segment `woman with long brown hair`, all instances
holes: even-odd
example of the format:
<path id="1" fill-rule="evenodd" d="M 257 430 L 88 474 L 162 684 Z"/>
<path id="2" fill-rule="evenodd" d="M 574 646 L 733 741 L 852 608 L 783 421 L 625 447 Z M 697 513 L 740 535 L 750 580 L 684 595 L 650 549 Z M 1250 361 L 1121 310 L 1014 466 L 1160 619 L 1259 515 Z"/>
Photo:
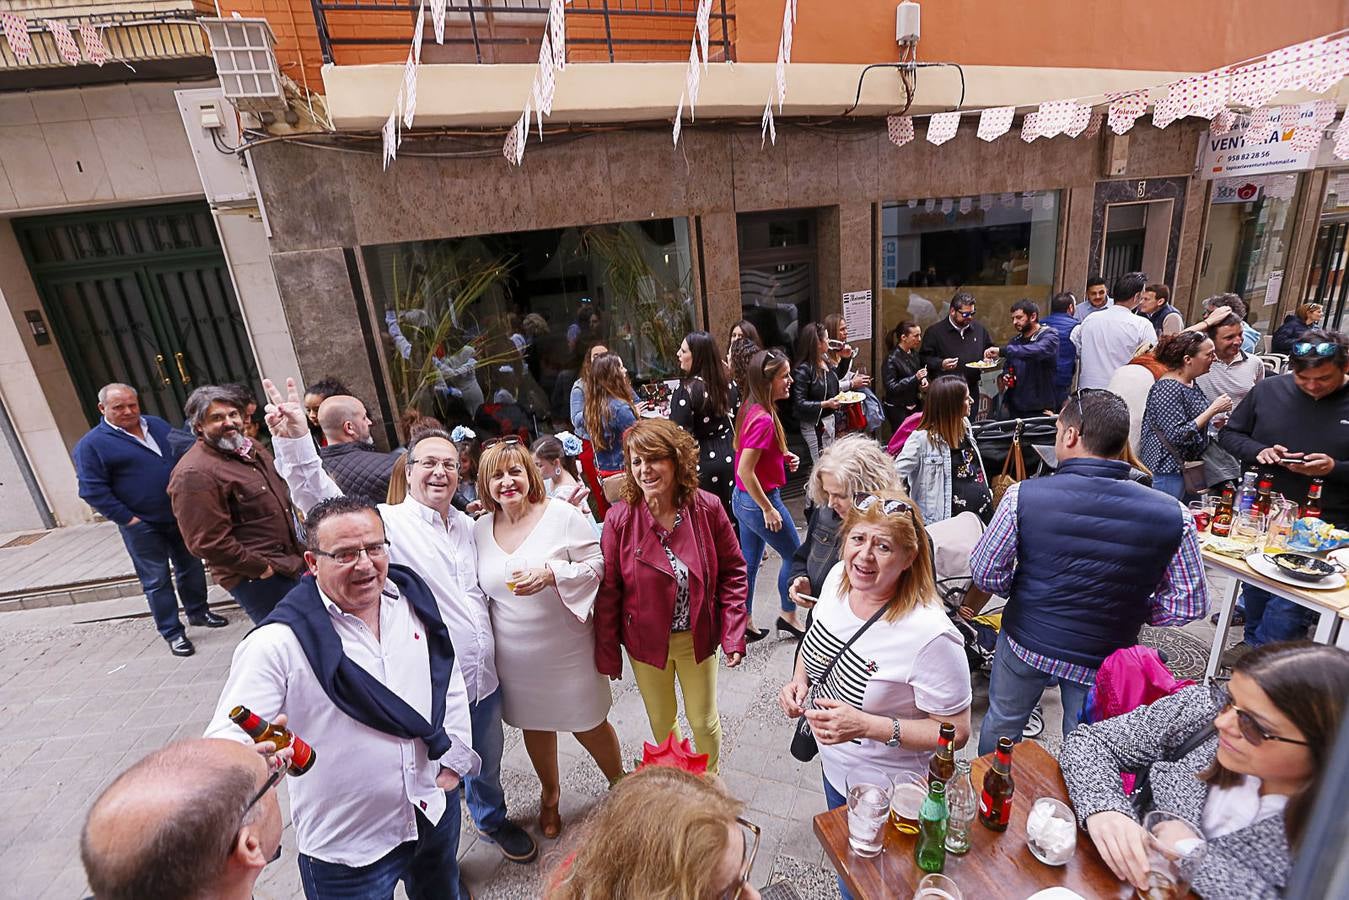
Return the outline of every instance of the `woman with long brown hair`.
<path id="1" fill-rule="evenodd" d="M 623 432 L 637 421 L 637 412 L 633 402 L 631 383 L 621 358 L 612 352 L 598 357 L 592 362 L 588 380 L 585 385 L 584 416 L 586 427 L 595 450 L 596 466 L 601 477 L 617 474 L 623 466 L 621 441 Z"/>
<path id="2" fill-rule="evenodd" d="M 585 421 L 585 386 L 589 379 L 591 366 L 594 360 L 609 352 L 607 346 L 601 342 L 596 342 L 584 348 L 578 375 L 570 390 L 569 403 L 569 416 L 574 433 L 581 439 L 583 448 L 578 460 L 584 480 L 589 488 L 599 516 L 603 517 L 608 505 L 604 497 L 596 465 L 594 450 Z"/>
<path id="3" fill-rule="evenodd" d="M 973 401 L 965 377 L 945 374 L 930 384 L 919 425 L 905 443 L 896 461 L 896 467 L 908 487 L 909 492 L 928 523 L 938 522 L 965 511 L 975 512 L 987 524 L 993 513 L 992 494 L 969 419 Z"/>
<path id="4" fill-rule="evenodd" d="M 741 552 L 748 566 L 747 610 L 751 613 L 755 584 L 765 545 L 771 546 L 781 557 L 778 582 L 782 614 L 777 621 L 778 627 L 793 632 L 802 631 L 794 603 L 788 598 L 789 562 L 800 543 L 793 520 L 781 498 L 780 488 L 785 484 L 787 470 L 796 471 L 800 459 L 788 451 L 784 430 L 777 413 L 776 403 L 787 398 L 792 384 L 789 361 L 784 354 L 774 351 L 761 351 L 752 358 L 746 373 L 746 395 L 738 415 L 734 447 L 735 479 L 732 507 L 739 526 Z M 767 636 L 768 631 L 754 629 L 751 616 L 746 639 L 755 642 Z"/>
<path id="5" fill-rule="evenodd" d="M 812 465 L 816 463 L 822 451 L 833 443 L 836 432 L 835 413 L 839 407 L 837 397 L 840 392 L 840 381 L 834 367 L 828 360 L 827 331 L 821 323 L 808 323 L 802 327 L 798 341 L 796 367 L 792 372 L 791 406 L 797 420 L 801 435 L 809 451 Z"/>
<path id="6" fill-rule="evenodd" d="M 1079 727 L 1065 738 L 1059 759 L 1075 813 L 1115 875 L 1143 890 L 1149 883 L 1144 834 L 1138 818 L 1155 808 L 1165 810 L 1200 827 L 1208 850 L 1192 880 L 1193 891 L 1203 898 L 1276 898 L 1283 895 L 1295 852 L 1305 836 L 1310 814 L 1327 773 L 1349 695 L 1349 652 L 1307 641 L 1265 644 L 1240 658 L 1225 689 L 1197 684 L 1118 717 Z M 1122 790 L 1120 771 L 1148 771 L 1152 803 L 1142 810 Z"/>
<path id="7" fill-rule="evenodd" d="M 733 415 L 738 403 L 738 392 L 728 379 L 728 372 L 713 338 L 707 331 L 695 331 L 687 335 L 676 354 L 683 380 L 671 396 L 670 421 L 688 431 L 699 446 L 697 473 L 701 487 L 720 498 L 729 518 L 732 514 L 730 505 L 733 486 Z"/>

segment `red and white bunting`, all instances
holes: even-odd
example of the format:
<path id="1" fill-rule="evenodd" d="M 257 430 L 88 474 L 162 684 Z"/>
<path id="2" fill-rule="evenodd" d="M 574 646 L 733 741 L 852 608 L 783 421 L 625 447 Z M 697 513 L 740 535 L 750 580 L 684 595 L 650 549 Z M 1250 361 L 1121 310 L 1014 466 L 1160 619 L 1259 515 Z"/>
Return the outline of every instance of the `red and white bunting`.
<path id="1" fill-rule="evenodd" d="M 75 65 L 81 63 L 81 55 L 74 38 L 68 26 L 63 22 L 47 20 L 47 25 L 61 58 L 68 64 Z"/>
<path id="2" fill-rule="evenodd" d="M 1041 136 L 1051 138 L 1063 132 L 1071 120 L 1076 104 L 1074 100 L 1057 100 L 1041 102 L 1039 109 L 1038 129 Z"/>
<path id="3" fill-rule="evenodd" d="M 1039 127 L 1040 113 L 1037 111 L 1027 113 L 1023 118 L 1023 126 L 1020 135 L 1023 142 L 1029 143 L 1034 141 L 1040 134 Z"/>
<path id="4" fill-rule="evenodd" d="M 1255 108 L 1263 107 L 1279 93 L 1280 88 L 1274 67 L 1267 62 L 1258 62 L 1236 67 L 1229 77 L 1229 98 L 1232 103 Z"/>
<path id="5" fill-rule="evenodd" d="M 1099 112 L 1094 112 L 1090 114 L 1090 119 L 1084 135 L 1087 138 L 1094 138 L 1100 131 L 1105 116 Z"/>
<path id="6" fill-rule="evenodd" d="M 565 17 L 564 0 L 551 0 L 549 11 L 548 37 L 552 55 L 552 62 L 555 70 L 560 71 L 565 68 L 566 47 L 565 42 Z"/>
<path id="7" fill-rule="evenodd" d="M 986 109 L 981 112 L 976 135 L 982 140 L 990 142 L 1000 137 L 1010 129 L 1015 113 L 1015 106 L 1006 106 Z"/>
<path id="8" fill-rule="evenodd" d="M 17 61 L 22 64 L 29 62 L 32 52 L 32 45 L 26 20 L 21 14 L 10 12 L 0 12 L 0 19 L 6 39 Z"/>
<path id="9" fill-rule="evenodd" d="M 1121 136 L 1132 128 L 1136 120 L 1146 112 L 1148 101 L 1147 91 L 1136 91 L 1120 94 L 1107 95 L 1111 101 L 1109 109 L 1108 123 L 1111 131 Z"/>
<path id="10" fill-rule="evenodd" d="M 1218 114 L 1212 121 L 1210 127 L 1210 132 L 1212 136 L 1219 136 L 1227 134 L 1231 132 L 1235 126 L 1237 118 L 1236 113 L 1229 109 L 1225 109 Z"/>
<path id="11" fill-rule="evenodd" d="M 961 197 L 959 201 L 958 208 L 959 212 L 963 215 L 968 214 L 973 210 L 973 199 L 970 197 Z"/>
<path id="12" fill-rule="evenodd" d="M 515 148 L 515 165 L 521 165 L 528 140 L 529 123 L 530 119 L 530 109 L 527 102 L 521 116 L 517 121 L 515 128 L 518 133 L 518 138 Z"/>
<path id="13" fill-rule="evenodd" d="M 887 132 L 890 142 L 900 148 L 914 139 L 914 125 L 912 117 L 891 115 L 886 118 Z"/>
<path id="14" fill-rule="evenodd" d="M 761 149 L 765 145 L 765 141 L 771 137 L 772 142 L 775 146 L 776 140 L 776 133 L 774 119 L 772 109 L 772 100 L 770 98 L 765 107 L 761 121 Z"/>
<path id="15" fill-rule="evenodd" d="M 1343 78 L 1349 75 L 1349 35 L 1324 43 L 1317 59 L 1317 69 L 1307 81 L 1306 90 L 1315 93 L 1326 93 Z"/>
<path id="16" fill-rule="evenodd" d="M 543 114 L 551 115 L 556 87 L 556 79 L 550 42 L 546 40 L 541 42 L 535 83 L 538 87 L 537 95 L 534 97 L 536 110 Z"/>
<path id="17" fill-rule="evenodd" d="M 1228 79 L 1224 74 L 1211 72 L 1201 76 L 1198 83 L 1196 99 L 1189 113 L 1210 120 L 1226 107 L 1228 90 Z"/>
<path id="18" fill-rule="evenodd" d="M 1333 135 L 1333 148 L 1332 152 L 1335 158 L 1342 160 L 1349 160 L 1349 111 L 1342 116 L 1340 123 Z"/>
<path id="19" fill-rule="evenodd" d="M 381 128 L 383 168 L 386 172 L 391 163 L 396 157 L 398 141 L 398 111 L 395 109 Z"/>
<path id="20" fill-rule="evenodd" d="M 699 0 L 696 17 L 696 34 L 700 47 L 705 72 L 708 66 L 710 18 L 712 4 L 712 0 Z"/>
<path id="21" fill-rule="evenodd" d="M 686 79 L 685 93 L 687 95 L 691 119 L 694 118 L 694 111 L 699 98 L 701 83 L 701 70 L 697 53 L 696 44 L 691 44 Z"/>
<path id="22" fill-rule="evenodd" d="M 1278 127 L 1275 115 L 1275 110 L 1267 107 L 1261 107 L 1251 112 L 1243 140 L 1248 145 L 1255 145 L 1262 144 L 1269 140 Z"/>
<path id="23" fill-rule="evenodd" d="M 793 28 L 795 20 L 795 9 L 793 0 L 789 0 L 784 5 L 783 17 L 780 38 L 780 58 L 788 62 L 791 60 L 793 43 Z"/>
<path id="24" fill-rule="evenodd" d="M 437 44 L 444 44 L 444 32 L 446 13 L 447 0 L 431 0 L 431 12 L 433 28 L 433 34 Z"/>
<path id="25" fill-rule="evenodd" d="M 90 23 L 81 23 L 80 28 L 80 40 L 83 47 L 84 57 L 90 62 L 101 67 L 107 61 L 107 51 L 98 29 Z"/>
<path id="26" fill-rule="evenodd" d="M 402 87 L 403 105 L 403 128 L 411 128 L 414 119 L 417 100 L 417 89 L 418 67 L 411 51 L 406 60 Z"/>
<path id="27" fill-rule="evenodd" d="M 1319 72 L 1318 56 L 1324 42 L 1323 37 L 1315 39 L 1275 50 L 1266 55 L 1266 61 L 1275 69 L 1275 81 L 1282 90 L 1300 90 Z"/>
<path id="28" fill-rule="evenodd" d="M 1299 107 L 1298 125 L 1294 131 L 1291 146 L 1299 152 L 1309 152 L 1318 148 L 1327 128 L 1334 119 L 1336 109 L 1335 100 L 1328 99 L 1304 104 Z"/>
<path id="29" fill-rule="evenodd" d="M 930 116 L 926 135 L 926 139 L 929 143 L 940 146 L 953 138 L 957 132 L 961 116 L 959 111 L 934 114 Z"/>
<path id="30" fill-rule="evenodd" d="M 1280 129 L 1285 130 L 1292 130 L 1298 126 L 1301 113 L 1301 107 L 1296 105 L 1287 105 L 1277 109 L 1277 118 Z"/>
<path id="31" fill-rule="evenodd" d="M 425 12 L 425 0 L 421 0 L 418 7 L 418 12 L 414 29 L 411 47 L 411 55 L 417 65 L 420 65 L 423 40 L 424 36 Z"/>
<path id="32" fill-rule="evenodd" d="M 673 124 L 672 137 L 673 143 L 677 148 L 682 129 L 682 120 L 684 101 L 684 97 L 682 93 Z"/>
<path id="33" fill-rule="evenodd" d="M 1067 125 L 1063 130 L 1064 134 L 1072 138 L 1076 138 L 1086 130 L 1092 121 L 1092 108 L 1087 105 L 1074 103 L 1072 115 Z"/>
<path id="34" fill-rule="evenodd" d="M 1169 92 L 1153 106 L 1152 125 L 1157 128 L 1164 128 L 1185 114 L 1181 113 L 1177 105 L 1182 102 L 1179 98 L 1173 99 Z"/>
<path id="35" fill-rule="evenodd" d="M 947 214 L 951 213 L 954 207 L 953 199 L 949 198 L 942 198 L 940 205 L 940 209 L 943 214 Z"/>

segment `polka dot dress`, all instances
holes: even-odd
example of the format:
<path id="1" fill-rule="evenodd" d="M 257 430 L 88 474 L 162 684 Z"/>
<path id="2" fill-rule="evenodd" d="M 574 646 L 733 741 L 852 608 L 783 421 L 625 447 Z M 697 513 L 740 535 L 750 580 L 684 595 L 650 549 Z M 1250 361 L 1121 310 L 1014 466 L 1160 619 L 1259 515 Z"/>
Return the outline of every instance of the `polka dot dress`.
<path id="1" fill-rule="evenodd" d="M 695 378 L 675 390 L 671 402 L 671 421 L 689 431 L 699 444 L 699 475 L 701 487 L 719 497 L 734 522 L 730 505 L 733 486 L 733 412 L 720 417 L 711 415 L 701 379 Z M 732 387 L 732 410 L 736 404 L 737 398 Z"/>

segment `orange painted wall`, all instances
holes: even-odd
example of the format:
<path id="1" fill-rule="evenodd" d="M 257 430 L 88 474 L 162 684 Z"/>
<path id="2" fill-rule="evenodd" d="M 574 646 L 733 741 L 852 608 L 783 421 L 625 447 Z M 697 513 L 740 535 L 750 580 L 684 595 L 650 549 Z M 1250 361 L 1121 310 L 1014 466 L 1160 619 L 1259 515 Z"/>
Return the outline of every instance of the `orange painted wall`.
<path id="1" fill-rule="evenodd" d="M 1349 26 L 1349 4 L 1343 0 L 1294 0 L 1283 4 L 1262 0 L 1144 0 L 1130 3 L 1110 3 L 1075 0 L 929 0 L 923 3 L 919 59 L 963 64 L 1194 71 L 1214 68 Z M 867 63 L 899 60 L 894 36 L 896 0 L 799 0 L 793 45 L 793 62 Z M 744 62 L 773 62 L 776 58 L 784 0 L 739 0 L 737 59 Z"/>
<path id="2" fill-rule="evenodd" d="M 229 17 L 236 11 L 243 17 L 261 17 L 267 19 L 276 37 L 275 53 L 282 72 L 301 86 L 307 85 L 315 93 L 324 93 L 321 71 L 322 61 L 317 29 L 309 0 L 218 0 L 223 17 Z"/>

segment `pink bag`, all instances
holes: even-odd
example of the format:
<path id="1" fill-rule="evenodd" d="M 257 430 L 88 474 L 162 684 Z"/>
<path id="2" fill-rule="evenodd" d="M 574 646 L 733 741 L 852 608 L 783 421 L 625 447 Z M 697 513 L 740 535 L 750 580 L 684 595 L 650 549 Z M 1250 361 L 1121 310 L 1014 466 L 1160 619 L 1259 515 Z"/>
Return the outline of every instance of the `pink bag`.
<path id="1" fill-rule="evenodd" d="M 922 412 L 918 411 L 905 418 L 890 440 L 886 448 L 887 452 L 894 457 L 898 456 L 908 438 L 916 429 L 922 417 Z"/>

